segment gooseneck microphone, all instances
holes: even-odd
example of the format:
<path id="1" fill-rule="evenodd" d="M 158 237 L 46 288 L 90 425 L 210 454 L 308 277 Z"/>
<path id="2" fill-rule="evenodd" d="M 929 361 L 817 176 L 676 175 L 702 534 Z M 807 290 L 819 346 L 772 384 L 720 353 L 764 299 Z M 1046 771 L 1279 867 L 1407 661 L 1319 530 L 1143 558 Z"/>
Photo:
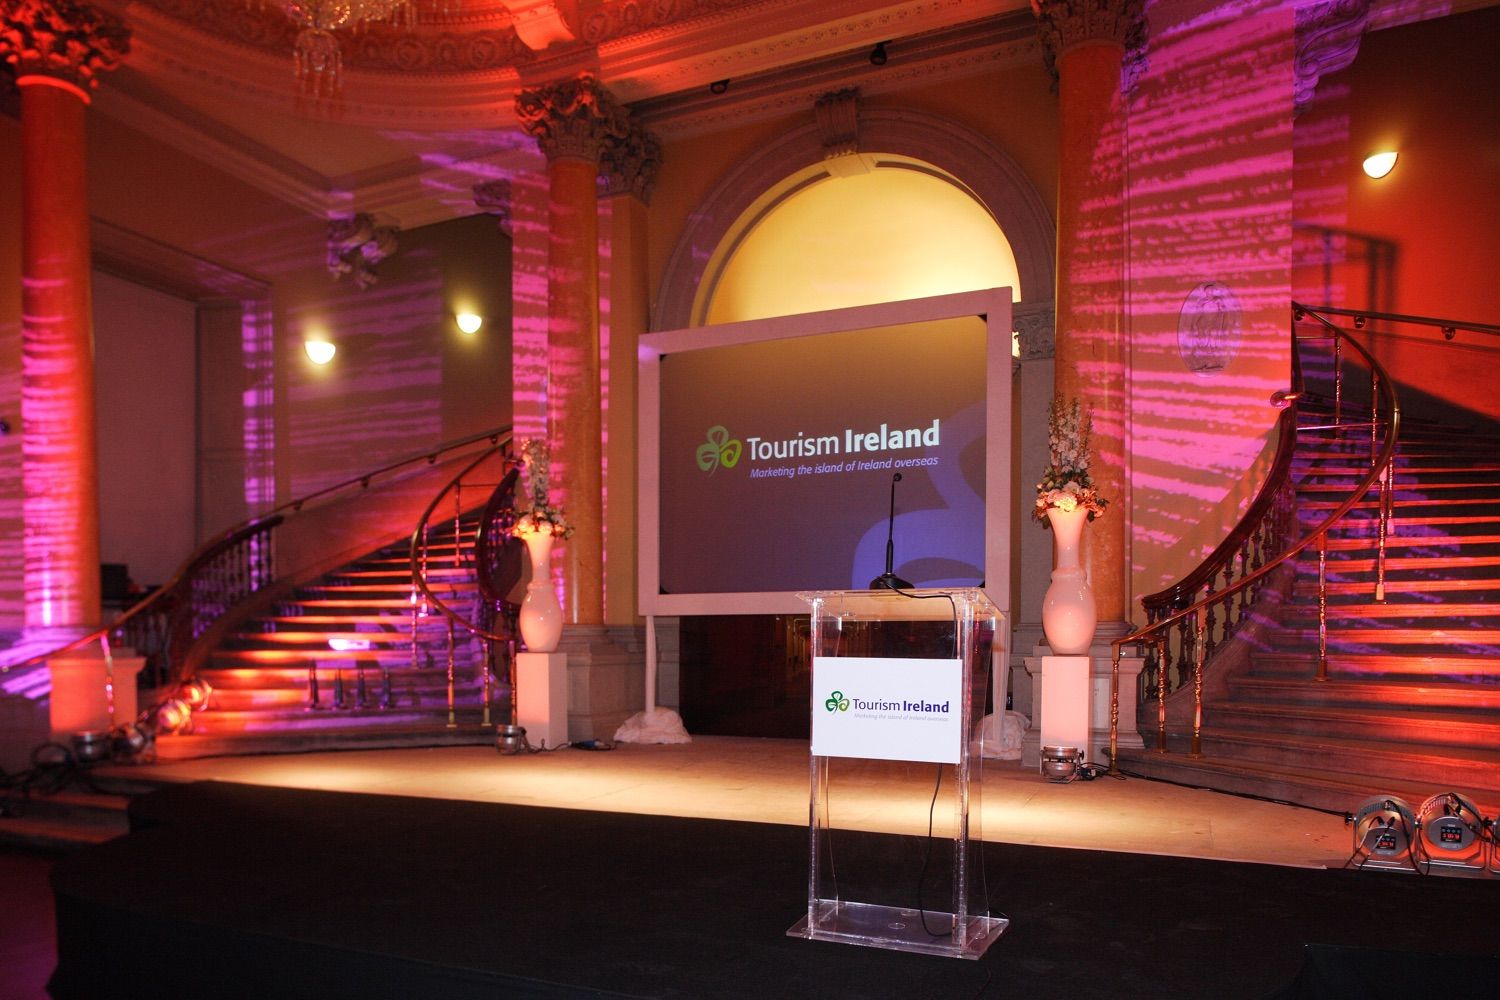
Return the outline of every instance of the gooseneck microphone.
<path id="1" fill-rule="evenodd" d="M 888 537 L 885 552 L 885 572 L 870 582 L 870 589 L 889 589 L 894 590 L 903 589 L 908 590 L 913 588 L 912 584 L 897 576 L 893 573 L 894 554 L 893 537 L 895 510 L 895 486 L 902 478 L 902 473 L 893 473 L 890 497 L 890 511 L 888 523 Z"/>

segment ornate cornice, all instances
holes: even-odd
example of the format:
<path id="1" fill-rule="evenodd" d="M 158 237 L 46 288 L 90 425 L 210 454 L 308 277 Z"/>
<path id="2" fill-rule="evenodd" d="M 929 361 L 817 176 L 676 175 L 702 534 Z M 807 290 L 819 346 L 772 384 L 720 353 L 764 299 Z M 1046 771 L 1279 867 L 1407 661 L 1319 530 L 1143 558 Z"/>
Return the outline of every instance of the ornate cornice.
<path id="1" fill-rule="evenodd" d="M 1017 302 L 1013 308 L 1013 327 L 1019 336 L 1020 362 L 1050 359 L 1055 357 L 1055 307 L 1051 302 Z"/>
<path id="2" fill-rule="evenodd" d="M 648 204 L 662 160 L 661 145 L 656 136 L 648 132 L 637 123 L 632 122 L 625 136 L 608 140 L 601 149 L 600 164 L 601 193 L 607 196 L 629 194 Z"/>
<path id="3" fill-rule="evenodd" d="M 859 88 L 849 88 L 823 95 L 814 103 L 814 114 L 827 158 L 859 152 L 858 120 Z"/>
<path id="4" fill-rule="evenodd" d="M 419 25 L 417 30 L 406 31 L 384 23 L 367 24 L 358 31 L 339 30 L 344 69 L 374 72 L 429 73 L 480 73 L 514 66 L 531 58 L 530 50 L 522 43 L 508 19 L 489 18 L 490 23 L 463 25 Z M 299 29 L 275 3 L 249 4 L 242 0 L 135 0 L 141 4 L 202 31 L 260 50 L 285 54 L 289 59 Z"/>
<path id="5" fill-rule="evenodd" d="M 1118 45 L 1124 49 L 1126 70 L 1123 85 L 1126 90 L 1139 73 L 1145 50 L 1146 24 L 1143 12 L 1143 0 L 1032 0 L 1046 67 L 1055 84 L 1058 78 L 1058 61 L 1065 52 L 1077 45 L 1103 42 Z"/>
<path id="6" fill-rule="evenodd" d="M 604 2 L 582 16 L 581 34 L 584 41 L 596 46 L 617 38 L 663 27 L 707 14 L 744 7 L 744 0 L 614 0 L 614 2 Z"/>
<path id="7" fill-rule="evenodd" d="M 598 164 L 606 143 L 623 141 L 630 132 L 629 113 L 592 74 L 585 73 L 571 79 L 541 86 L 522 89 L 515 99 L 516 116 L 521 127 L 536 140 L 540 149 L 550 162 L 560 159 L 580 159 Z"/>
<path id="8" fill-rule="evenodd" d="M 351 276 L 356 286 L 362 290 L 379 281 L 373 267 L 396 252 L 398 231 L 397 227 L 378 225 L 371 214 L 359 213 L 349 217 L 331 220 L 328 225 L 327 265 L 331 274 L 336 280 L 346 275 Z"/>
<path id="9" fill-rule="evenodd" d="M 1294 67 L 1294 110 L 1299 113 L 1312 103 L 1320 76 L 1347 68 L 1358 54 L 1359 45 L 1369 19 L 1371 5 L 1370 0 L 1329 0 L 1298 8 L 1295 13 L 1296 48 Z"/>
<path id="10" fill-rule="evenodd" d="M 475 205 L 484 212 L 496 217 L 498 227 L 507 237 L 512 235 L 513 204 L 511 183 L 509 179 L 501 178 L 475 184 L 472 188 Z"/>
<path id="11" fill-rule="evenodd" d="M 0 22 L 0 49 L 18 77 L 41 75 L 63 80 L 84 91 L 97 86 L 99 74 L 117 68 L 130 46 L 130 32 L 119 18 L 92 6 L 68 0 L 7 0 Z"/>

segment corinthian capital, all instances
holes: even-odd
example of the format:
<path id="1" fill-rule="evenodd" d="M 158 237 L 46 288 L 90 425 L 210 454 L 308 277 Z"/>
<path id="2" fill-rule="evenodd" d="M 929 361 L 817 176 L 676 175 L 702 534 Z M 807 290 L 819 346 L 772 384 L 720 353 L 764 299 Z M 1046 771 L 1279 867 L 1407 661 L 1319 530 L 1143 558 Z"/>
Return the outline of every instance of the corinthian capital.
<path id="1" fill-rule="evenodd" d="M 98 74 L 117 67 L 129 48 L 131 34 L 120 19 L 96 8 L 69 0 L 7 0 L 0 15 L 0 49 L 19 77 L 38 75 L 63 80 L 84 92 L 97 85 Z"/>
<path id="2" fill-rule="evenodd" d="M 623 137 L 610 139 L 602 147 L 600 161 L 601 178 L 605 196 L 629 194 L 648 204 L 661 161 L 661 146 L 657 138 L 633 121 Z"/>
<path id="3" fill-rule="evenodd" d="M 629 132 L 629 114 L 591 74 L 580 74 L 577 78 L 519 91 L 515 104 L 518 120 L 524 130 L 535 139 L 549 162 L 559 159 L 580 159 L 598 164 L 606 142 L 623 140 Z"/>
<path id="4" fill-rule="evenodd" d="M 1137 65 L 1144 50 L 1146 24 L 1143 15 L 1143 0 L 1032 0 L 1033 10 L 1037 17 L 1039 38 L 1042 44 L 1046 66 L 1055 83 L 1058 78 L 1057 63 L 1063 53 L 1075 46 L 1093 42 L 1107 42 L 1121 46 L 1126 52 L 1126 66 Z"/>

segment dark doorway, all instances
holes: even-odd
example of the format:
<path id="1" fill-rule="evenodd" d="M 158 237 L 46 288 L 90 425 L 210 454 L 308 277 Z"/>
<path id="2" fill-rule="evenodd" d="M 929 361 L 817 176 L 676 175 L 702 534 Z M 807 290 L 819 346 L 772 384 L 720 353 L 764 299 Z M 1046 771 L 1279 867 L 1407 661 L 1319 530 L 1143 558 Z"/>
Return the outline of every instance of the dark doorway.
<path id="1" fill-rule="evenodd" d="M 680 683 L 681 714 L 689 731 L 709 735 L 755 736 L 808 739 L 810 732 L 810 659 L 808 649 L 808 616 L 724 615 L 681 618 Z"/>

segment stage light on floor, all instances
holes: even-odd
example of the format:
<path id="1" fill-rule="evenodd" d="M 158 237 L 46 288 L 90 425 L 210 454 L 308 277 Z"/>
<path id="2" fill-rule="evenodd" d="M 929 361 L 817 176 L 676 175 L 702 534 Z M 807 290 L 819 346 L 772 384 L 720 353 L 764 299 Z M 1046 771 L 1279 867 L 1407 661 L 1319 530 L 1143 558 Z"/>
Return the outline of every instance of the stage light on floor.
<path id="1" fill-rule="evenodd" d="M 1472 801 L 1456 791 L 1434 794 L 1424 802 L 1417 813 L 1418 831 L 1418 856 L 1425 864 L 1473 870 L 1483 869 L 1485 862 L 1485 821 Z"/>
<path id="2" fill-rule="evenodd" d="M 1352 862 L 1361 867 L 1414 869 L 1412 849 L 1416 826 L 1415 817 L 1408 803 L 1396 796 L 1376 796 L 1362 802 L 1353 815 L 1354 840 Z"/>
<path id="3" fill-rule="evenodd" d="M 158 732 L 170 734 L 190 732 L 192 724 L 192 710 L 187 702 L 179 698 L 173 698 L 164 702 L 156 711 L 155 719 Z"/>
<path id="4" fill-rule="evenodd" d="M 1070 782 L 1076 777 L 1083 753 L 1076 747 L 1054 746 L 1046 746 L 1041 749 L 1041 760 L 1040 767 L 1042 775 L 1052 782 Z"/>
<path id="5" fill-rule="evenodd" d="M 184 701 L 192 711 L 201 711 L 207 707 L 213 690 L 210 684 L 203 678 L 195 677 L 179 687 L 177 697 Z"/>

